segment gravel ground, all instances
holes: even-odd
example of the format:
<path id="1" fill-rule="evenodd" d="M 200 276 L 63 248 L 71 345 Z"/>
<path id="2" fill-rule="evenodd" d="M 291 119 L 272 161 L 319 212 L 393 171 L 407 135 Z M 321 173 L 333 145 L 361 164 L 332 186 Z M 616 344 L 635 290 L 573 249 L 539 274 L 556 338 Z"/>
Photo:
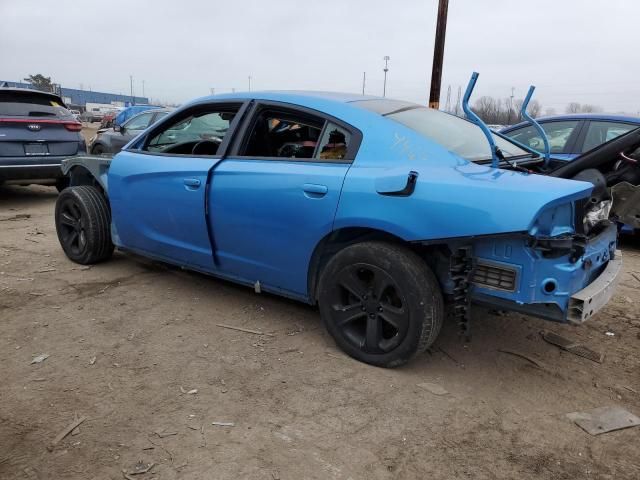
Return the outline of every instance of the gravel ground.
<path id="1" fill-rule="evenodd" d="M 455 325 L 447 323 L 434 348 L 402 369 L 384 370 L 358 363 L 339 352 L 322 327 L 317 311 L 307 306 L 118 252 L 111 261 L 88 268 L 71 263 L 64 255 L 56 238 L 53 215 L 56 192 L 52 187 L 0 187 L 0 360 L 3 368 L 0 395 L 0 479 L 120 479 L 140 461 L 154 467 L 133 479 L 413 479 L 417 478 L 532 479 L 640 479 L 640 427 L 592 437 L 566 418 L 565 413 L 617 404 L 640 416 L 640 241 L 630 239 L 623 244 L 625 273 L 613 302 L 581 328 L 555 324 L 516 314 L 498 315 L 475 309 L 472 342 L 460 341 Z M 543 328 L 556 332 L 606 354 L 602 365 L 563 351 L 541 340 Z M 79 415 L 88 419 L 49 451 L 52 440 Z M 221 322 L 268 333 L 257 335 L 217 327 Z M 435 383 L 449 393 L 437 396 L 419 384 Z M 50 355 L 43 363 L 29 364 L 39 354 Z M 515 351 L 530 360 L 499 351 Z M 211 422 L 232 422 L 233 426 L 215 425 Z"/>

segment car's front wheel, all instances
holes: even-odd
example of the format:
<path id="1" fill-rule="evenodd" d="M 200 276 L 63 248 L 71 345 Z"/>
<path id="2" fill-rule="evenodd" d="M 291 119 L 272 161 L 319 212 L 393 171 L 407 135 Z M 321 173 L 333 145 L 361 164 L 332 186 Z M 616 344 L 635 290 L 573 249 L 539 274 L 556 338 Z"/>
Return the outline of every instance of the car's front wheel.
<path id="1" fill-rule="evenodd" d="M 57 178 L 55 186 L 59 193 L 60 192 L 61 192 L 70 185 L 70 181 L 69 177 L 63 177 L 58 179 Z"/>
<path id="2" fill-rule="evenodd" d="M 405 246 L 378 241 L 358 243 L 345 248 L 336 254 L 325 267 L 321 275 L 318 296 L 320 312 L 327 329 L 338 345 L 349 355 L 359 360 L 376 366 L 391 367 L 402 365 L 418 353 L 426 350 L 435 340 L 440 330 L 444 315 L 443 297 L 437 279 L 422 258 Z"/>
<path id="3" fill-rule="evenodd" d="M 94 146 L 93 147 L 91 153 L 94 155 L 100 155 L 105 153 L 105 150 L 103 146 L 99 144 L 98 144 Z"/>
<path id="4" fill-rule="evenodd" d="M 64 189 L 58 197 L 55 210 L 55 221 L 58 238 L 65 253 L 72 261 L 82 264 L 91 264 L 106 260 L 112 255 L 114 248 L 110 234 L 110 212 L 106 197 L 94 186 L 75 186 Z"/>

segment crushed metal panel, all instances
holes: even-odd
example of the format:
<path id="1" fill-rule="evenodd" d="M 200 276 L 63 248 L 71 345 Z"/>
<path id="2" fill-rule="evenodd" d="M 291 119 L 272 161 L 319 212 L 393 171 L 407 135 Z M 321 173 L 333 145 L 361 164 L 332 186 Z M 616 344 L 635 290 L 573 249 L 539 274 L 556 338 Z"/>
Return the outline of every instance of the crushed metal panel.
<path id="1" fill-rule="evenodd" d="M 627 182 L 621 182 L 611 188 L 611 193 L 613 200 L 613 212 L 622 223 L 629 225 L 640 230 L 640 186 L 634 186 Z"/>
<path id="2" fill-rule="evenodd" d="M 545 341 L 562 349 L 576 355 L 593 361 L 597 363 L 602 363 L 604 359 L 604 355 L 589 348 L 584 345 L 575 342 L 550 331 L 548 332 L 543 332 L 542 336 Z"/>
<path id="3" fill-rule="evenodd" d="M 640 418 L 620 407 L 600 407 L 587 412 L 576 412 L 568 413 L 566 416 L 589 434 L 596 435 L 622 429 L 640 425 Z"/>
<path id="4" fill-rule="evenodd" d="M 580 324 L 590 318 L 609 302 L 615 291 L 615 289 L 622 275 L 622 256 L 621 251 L 617 250 L 614 257 L 608 263 L 604 271 L 589 285 L 571 296 L 568 309 L 567 318 L 571 323 Z"/>

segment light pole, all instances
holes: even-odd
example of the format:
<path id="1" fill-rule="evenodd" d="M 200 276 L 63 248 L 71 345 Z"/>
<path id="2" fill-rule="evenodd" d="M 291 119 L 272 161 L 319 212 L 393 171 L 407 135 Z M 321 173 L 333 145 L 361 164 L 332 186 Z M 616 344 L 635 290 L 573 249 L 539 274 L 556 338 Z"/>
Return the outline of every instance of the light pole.
<path id="1" fill-rule="evenodd" d="M 385 66 L 383 70 L 384 72 L 384 76 L 383 93 L 383 97 L 387 96 L 386 95 L 387 71 L 388 73 L 388 63 L 390 59 L 390 57 L 388 56 L 384 56 Z"/>
<path id="2" fill-rule="evenodd" d="M 251 83 L 252 77 L 250 76 L 248 76 L 248 83 L 249 91 L 251 91 Z"/>

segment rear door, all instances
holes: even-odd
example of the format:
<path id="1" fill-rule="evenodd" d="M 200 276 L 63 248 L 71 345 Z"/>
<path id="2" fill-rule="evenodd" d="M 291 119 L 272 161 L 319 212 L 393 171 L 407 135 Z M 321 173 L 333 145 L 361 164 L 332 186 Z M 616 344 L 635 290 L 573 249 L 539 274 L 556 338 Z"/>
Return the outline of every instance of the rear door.
<path id="1" fill-rule="evenodd" d="M 632 130 L 640 127 L 640 125 L 636 124 L 602 120 L 590 120 L 585 122 L 585 126 L 578 142 L 578 149 L 579 153 L 584 153 L 593 149 Z"/>
<path id="2" fill-rule="evenodd" d="M 22 165 L 33 161 L 42 165 L 42 157 L 54 157 L 75 155 L 78 151 L 80 144 L 80 135 L 81 125 L 63 105 L 60 99 L 55 96 L 35 91 L 0 90 L 0 162 L 5 165 Z"/>
<path id="3" fill-rule="evenodd" d="M 134 147 L 116 155 L 111 163 L 108 176 L 114 240 L 118 246 L 172 263 L 210 272 L 216 270 L 213 262 L 209 228 L 205 211 L 206 207 L 207 181 L 210 170 L 219 162 L 237 122 L 238 114 L 243 108 L 242 103 L 236 101 L 197 105 L 164 122 L 157 123 Z"/>
<path id="4" fill-rule="evenodd" d="M 258 281 L 266 289 L 302 299 L 307 297 L 307 274 L 314 248 L 320 240 L 331 231 L 345 175 L 354 159 L 359 143 L 360 133 L 352 127 L 318 113 L 273 103 L 256 104 L 244 127 L 244 133 L 228 157 L 215 168 L 211 177 L 211 194 L 208 202 L 219 273 L 251 285 Z"/>

